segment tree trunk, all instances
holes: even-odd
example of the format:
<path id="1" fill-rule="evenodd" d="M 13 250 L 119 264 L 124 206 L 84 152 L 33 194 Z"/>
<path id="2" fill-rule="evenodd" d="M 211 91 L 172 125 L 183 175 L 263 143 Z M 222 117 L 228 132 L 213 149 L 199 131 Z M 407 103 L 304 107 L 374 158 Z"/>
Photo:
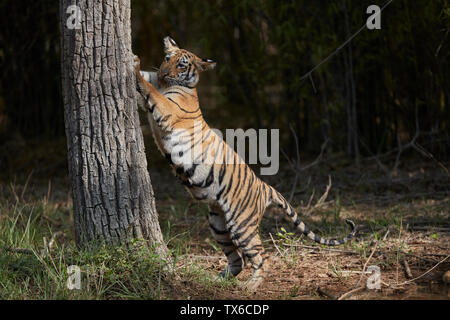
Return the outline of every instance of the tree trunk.
<path id="1" fill-rule="evenodd" d="M 344 58 L 346 63 L 346 84 L 348 88 L 347 93 L 348 98 L 347 103 L 348 131 L 348 145 L 347 149 L 348 153 L 354 155 L 356 164 L 359 166 L 359 160 L 360 156 L 359 147 L 359 142 L 357 121 L 356 98 L 356 86 L 354 76 L 353 64 L 352 43 L 350 42 L 347 49 L 347 54 L 344 54 Z M 349 19 L 346 2 L 348 0 L 344 0 L 343 3 L 345 23 L 345 28 L 346 34 L 348 38 L 351 36 L 349 23 Z"/>
<path id="2" fill-rule="evenodd" d="M 62 85 L 64 101 L 65 127 L 68 146 L 68 163 L 73 195 L 75 232 L 77 245 L 82 246 L 98 239 L 110 244 L 119 244 L 132 237 L 144 238 L 151 244 L 157 243 L 161 253 L 166 252 L 155 206 L 153 191 L 148 171 L 136 100 L 135 77 L 133 69 L 133 56 L 131 48 L 130 0 L 93 1 L 89 0 L 60 0 L 62 73 Z M 68 7 L 74 4 L 79 7 L 80 19 L 79 27 L 75 23 L 73 7 Z"/>

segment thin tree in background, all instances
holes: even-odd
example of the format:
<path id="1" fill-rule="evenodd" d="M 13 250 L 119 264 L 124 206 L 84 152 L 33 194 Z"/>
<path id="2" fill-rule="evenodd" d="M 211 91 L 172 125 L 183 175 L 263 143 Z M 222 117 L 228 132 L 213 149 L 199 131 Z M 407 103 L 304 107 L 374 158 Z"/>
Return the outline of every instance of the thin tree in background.
<path id="1" fill-rule="evenodd" d="M 66 135 L 68 146 L 68 163 L 73 195 L 75 232 L 77 245 L 81 246 L 100 239 L 111 244 L 124 243 L 127 238 L 136 237 L 145 239 L 151 244 L 156 244 L 162 254 L 166 252 L 155 206 L 153 191 L 148 171 L 136 102 L 135 77 L 132 62 L 130 14 L 130 0 L 93 1 L 81 0 L 60 0 L 61 48 L 62 61 L 61 66 Z"/>
<path id="2" fill-rule="evenodd" d="M 345 101 L 347 113 L 347 153 L 350 155 L 354 155 L 356 163 L 359 164 L 359 144 L 357 120 L 356 97 L 356 86 L 354 76 L 352 43 L 350 42 L 347 47 L 346 51 L 344 55 L 346 92 L 345 97 Z M 343 1 L 343 6 L 345 21 L 345 29 L 347 38 L 351 36 L 349 22 L 349 16 L 347 8 L 346 0 Z"/>

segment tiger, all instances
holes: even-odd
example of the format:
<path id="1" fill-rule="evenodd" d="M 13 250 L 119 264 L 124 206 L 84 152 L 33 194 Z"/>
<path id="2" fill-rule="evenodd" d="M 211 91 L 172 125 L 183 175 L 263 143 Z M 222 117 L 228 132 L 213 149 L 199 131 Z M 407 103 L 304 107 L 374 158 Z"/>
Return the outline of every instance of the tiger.
<path id="1" fill-rule="evenodd" d="M 171 37 L 163 38 L 165 57 L 157 72 L 140 71 L 140 59 L 134 55 L 134 63 L 136 78 L 136 88 L 144 100 L 144 107 L 147 112 L 155 141 L 159 149 L 169 162 L 175 174 L 195 200 L 206 202 L 209 209 L 209 225 L 212 235 L 227 258 L 228 264 L 219 276 L 223 278 L 236 277 L 249 262 L 253 269 L 252 276 L 241 285 L 246 289 L 255 291 L 264 279 L 264 249 L 259 233 L 259 226 L 266 208 L 271 204 L 279 206 L 287 215 L 299 231 L 314 241 L 324 245 L 333 246 L 345 243 L 355 235 L 356 231 L 354 221 L 346 220 L 352 231 L 344 238 L 335 240 L 323 238 L 311 231 L 300 219 L 293 207 L 287 201 L 280 192 L 259 178 L 245 162 L 217 133 L 209 127 L 202 115 L 196 88 L 201 72 L 213 69 L 217 65 L 213 60 L 200 58 L 191 52 L 180 48 Z M 196 154 L 191 151 L 200 147 L 201 151 Z"/>

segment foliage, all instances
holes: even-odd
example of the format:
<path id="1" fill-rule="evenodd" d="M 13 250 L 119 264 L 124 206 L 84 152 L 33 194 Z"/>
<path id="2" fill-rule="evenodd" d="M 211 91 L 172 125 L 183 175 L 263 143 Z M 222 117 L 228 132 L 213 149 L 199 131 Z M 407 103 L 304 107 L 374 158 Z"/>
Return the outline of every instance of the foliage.
<path id="1" fill-rule="evenodd" d="M 33 202 L 16 202 L 14 206 L 3 204 L 0 208 L 0 217 L 2 221 L 0 228 L 0 299 L 101 299 L 110 298 L 114 299 L 135 298 L 159 299 L 164 296 L 163 289 L 167 289 L 168 283 L 164 281 L 166 264 L 156 252 L 141 240 L 135 239 L 125 245 L 116 247 L 108 246 L 101 243 L 94 244 L 89 248 L 77 249 L 70 238 L 72 227 L 68 212 L 71 208 L 55 208 L 54 203 L 48 203 L 45 199 Z M 67 267 L 71 265 L 79 266 L 81 271 L 81 290 L 69 290 L 66 284 L 69 277 Z M 50 237 L 55 234 L 55 229 L 64 233 L 64 237 L 70 237 L 64 241 L 56 241 L 49 255 L 43 255 L 41 249 L 45 246 L 44 237 Z"/>
<path id="2" fill-rule="evenodd" d="M 446 159 L 450 153 L 449 62 L 449 5 L 447 0 L 425 1 L 394 0 L 382 13 L 382 30 L 364 30 L 347 46 L 311 74 L 314 86 L 309 79 L 301 78 L 337 48 L 367 21 L 366 10 L 373 0 L 295 1 L 257 0 L 253 1 L 222 1 L 132 0 L 133 49 L 141 58 L 144 68 L 158 67 L 163 56 L 161 39 L 169 33 L 181 46 L 218 62 L 216 71 L 205 73 L 200 84 L 200 97 L 206 119 L 216 128 L 281 128 L 281 147 L 294 156 L 294 140 L 288 126 L 292 125 L 300 141 L 303 152 L 318 153 L 324 141 L 328 140 L 327 153 L 346 151 L 348 155 L 355 156 L 355 152 L 368 156 L 385 152 L 410 141 L 419 129 L 421 134 L 417 142 L 436 156 Z M 62 136 L 64 129 L 60 89 L 58 7 L 51 1 L 36 1 L 23 6 L 16 1 L 6 0 L 1 2 L 0 37 L 0 142 L 17 137 Z M 352 102 L 355 108 L 355 124 L 349 120 Z M 358 149 L 349 148 L 354 134 Z M 381 6 L 385 3 L 380 0 L 374 2 Z"/>

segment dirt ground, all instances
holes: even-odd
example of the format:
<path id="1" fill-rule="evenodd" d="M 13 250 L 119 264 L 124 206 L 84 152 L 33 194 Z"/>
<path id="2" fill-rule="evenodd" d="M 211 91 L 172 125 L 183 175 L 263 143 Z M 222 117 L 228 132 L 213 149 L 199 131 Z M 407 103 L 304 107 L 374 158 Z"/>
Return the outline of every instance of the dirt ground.
<path id="1" fill-rule="evenodd" d="M 390 180 L 378 173 L 371 174 L 366 170 L 355 170 L 351 168 L 335 170 L 326 167 L 307 173 L 304 180 L 312 182 L 299 185 L 300 191 L 293 202 L 299 212 L 303 212 L 313 192 L 317 194 L 312 203 L 326 190 L 327 176 L 322 173 L 325 169 L 333 178 L 332 188 L 324 204 L 303 218 L 326 237 L 336 236 L 336 228 L 343 235 L 348 231 L 342 221 L 347 218 L 354 220 L 360 230 L 354 242 L 343 246 L 331 248 L 319 246 L 297 234 L 283 214 L 276 208 L 268 208 L 263 220 L 260 233 L 266 250 L 266 278 L 256 293 L 248 293 L 240 288 L 239 283 L 222 288 L 202 286 L 186 280 L 175 289 L 183 298 L 187 294 L 196 299 L 422 299 L 450 299 L 449 283 L 443 281 L 443 274 L 450 269 L 450 179 L 439 169 L 424 169 L 423 165 L 412 164 Z M 182 268 L 194 264 L 199 266 L 212 277 L 226 267 L 226 259 L 215 246 L 208 228 L 206 209 L 197 204 L 188 209 L 189 198 L 181 187 L 175 194 L 172 187 L 159 183 L 154 186 L 155 192 L 161 196 L 158 207 L 161 219 L 171 221 L 172 233 L 190 233 L 189 249 L 176 266 Z M 289 172 L 284 172 L 270 182 L 287 195 L 292 184 L 282 183 L 289 180 Z M 367 289 L 367 280 L 375 274 L 366 270 L 377 265 L 380 269 L 380 289 Z M 251 276 L 251 269 L 249 265 L 237 278 L 242 283 Z M 167 172 L 152 172 L 152 181 L 167 181 L 161 177 Z M 174 214 L 178 209 L 179 215 Z"/>
<path id="2" fill-rule="evenodd" d="M 178 288 L 183 298 L 188 292 L 196 291 L 195 298 L 202 299 L 336 299 L 356 288 L 362 287 L 364 289 L 346 297 L 349 299 L 450 299 L 449 285 L 443 283 L 442 278 L 445 271 L 450 270 L 450 263 L 448 259 L 433 269 L 436 264 L 448 257 L 449 248 L 440 246 L 443 242 L 449 244 L 450 237 L 446 236 L 439 241 L 430 241 L 426 234 L 420 233 L 409 233 L 406 243 L 411 249 L 407 259 L 412 277 L 407 277 L 402 261 L 397 265 L 383 266 L 390 255 L 395 259 L 397 253 L 384 247 L 390 245 L 395 246 L 396 239 L 385 240 L 381 249 L 375 251 L 368 265 L 381 265 L 381 288 L 372 290 L 366 289 L 367 276 L 360 278 L 363 267 L 368 259 L 352 253 L 327 251 L 326 249 L 318 249 L 302 248 L 294 253 L 287 253 L 296 255 L 295 262 L 290 261 L 271 244 L 266 243 L 267 263 L 267 275 L 264 281 L 256 293 L 249 293 L 242 290 L 238 284 L 234 287 L 212 292 L 207 290 L 202 295 L 201 288 L 192 283 L 186 283 Z M 226 260 L 221 254 L 205 248 L 201 251 L 198 247 L 192 254 L 186 257 L 186 261 L 180 262 L 179 265 L 183 265 L 190 261 L 194 260 L 203 267 L 205 271 L 213 274 L 221 271 L 226 265 Z M 237 278 L 243 282 L 251 276 L 251 270 L 248 266 Z M 419 280 L 408 283 L 411 279 L 421 276 Z"/>
<path id="3" fill-rule="evenodd" d="M 293 173 L 283 164 L 278 175 L 263 178 L 288 198 L 293 194 L 291 202 L 305 222 L 322 236 L 331 237 L 341 237 L 348 232 L 344 219 L 351 219 L 357 224 L 359 231 L 355 240 L 343 246 L 332 248 L 320 246 L 298 234 L 282 213 L 275 208 L 267 209 L 260 228 L 260 233 L 265 249 L 267 276 L 256 293 L 246 292 L 239 285 L 251 276 L 251 269 L 248 265 L 238 277 L 238 281 L 228 281 L 222 285 L 198 281 L 202 277 L 213 279 L 226 265 L 226 259 L 214 243 L 208 227 L 206 204 L 195 204 L 191 206 L 188 194 L 173 176 L 165 160 L 158 154 L 150 154 L 149 168 L 162 230 L 169 248 L 177 252 L 178 260 L 176 267 L 184 271 L 180 281 L 169 281 L 168 297 L 180 299 L 430 299 L 450 299 L 449 283 L 443 281 L 443 274 L 450 270 L 450 177 L 447 169 L 450 163 L 438 164 L 429 162 L 405 159 L 396 171 L 389 175 L 379 170 L 375 162 L 362 162 L 360 168 L 341 158 L 329 159 L 301 174 L 294 189 Z M 50 168 L 52 173 L 36 170 L 28 185 L 26 197 L 44 197 L 58 205 L 71 206 L 70 189 L 64 170 L 65 164 L 63 160 Z M 367 289 L 367 281 L 374 273 L 363 273 L 374 266 L 380 267 L 380 289 Z M 319 199 L 327 187 L 330 178 L 332 182 L 327 198 L 318 205 Z M 17 180 L 4 184 L 4 193 L 9 194 Z"/>

